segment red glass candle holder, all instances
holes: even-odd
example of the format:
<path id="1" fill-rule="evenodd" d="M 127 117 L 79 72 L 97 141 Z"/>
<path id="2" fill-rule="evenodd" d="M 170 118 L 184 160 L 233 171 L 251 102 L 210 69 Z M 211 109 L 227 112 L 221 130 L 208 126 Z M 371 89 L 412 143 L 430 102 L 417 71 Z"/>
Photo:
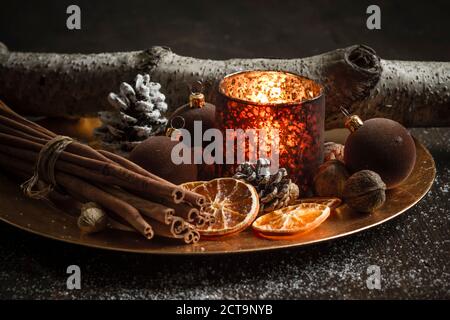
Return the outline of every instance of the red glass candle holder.
<path id="1" fill-rule="evenodd" d="M 244 71 L 228 75 L 220 82 L 219 89 L 223 99 L 217 105 L 218 115 L 224 136 L 229 140 L 233 139 L 226 135 L 227 129 L 237 130 L 262 129 L 269 133 L 263 138 L 270 159 L 276 150 L 269 150 L 268 145 L 275 144 L 278 149 L 278 166 L 286 168 L 291 179 L 298 184 L 303 194 L 308 190 L 317 169 L 323 160 L 323 142 L 325 107 L 324 88 L 313 80 L 289 72 L 273 71 Z M 224 164 L 222 174 L 234 172 L 240 161 L 233 163 Z M 230 146 L 236 148 L 240 145 L 236 142 L 225 145 L 225 152 L 229 152 Z M 252 150 L 245 145 L 246 161 L 251 157 Z M 250 161 L 255 160 L 254 156 Z"/>

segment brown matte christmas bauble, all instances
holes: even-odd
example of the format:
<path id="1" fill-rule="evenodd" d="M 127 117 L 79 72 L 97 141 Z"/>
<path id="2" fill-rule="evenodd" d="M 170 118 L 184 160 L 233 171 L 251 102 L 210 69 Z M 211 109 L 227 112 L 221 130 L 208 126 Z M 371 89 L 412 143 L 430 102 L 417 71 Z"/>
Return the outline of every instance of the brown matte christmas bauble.
<path id="1" fill-rule="evenodd" d="M 189 104 L 184 105 L 179 108 L 173 112 L 168 121 L 168 126 L 177 129 L 185 129 L 190 132 L 192 138 L 194 134 L 194 121 L 201 121 L 202 129 L 202 134 L 207 130 L 213 128 L 217 128 L 216 121 L 216 109 L 215 105 L 209 103 L 205 103 L 203 107 L 193 107 Z"/>
<path id="2" fill-rule="evenodd" d="M 130 160 L 147 170 L 175 184 L 179 184 L 197 180 L 197 165 L 193 164 L 175 164 L 171 159 L 172 148 L 180 142 L 176 141 L 172 141 L 170 137 L 164 136 L 154 136 L 145 140 L 133 149 L 129 157 Z"/>
<path id="3" fill-rule="evenodd" d="M 206 130 L 210 129 L 217 128 L 216 111 L 215 105 L 206 102 L 204 94 L 197 92 L 192 92 L 189 97 L 189 102 L 175 110 L 169 118 L 167 125 L 167 132 L 172 129 L 185 129 L 190 133 L 191 139 L 191 143 L 194 143 L 195 134 L 203 136 Z M 216 177 L 215 174 L 215 167 L 213 164 L 209 165 L 203 162 L 202 164 L 197 165 L 198 173 L 198 180 L 210 180 Z M 194 132 L 195 122 L 200 122 L 201 132 L 197 133 Z M 212 141 L 202 141 L 202 149 L 209 145 Z"/>
<path id="4" fill-rule="evenodd" d="M 375 118 L 364 121 L 362 125 L 349 135 L 346 141 L 344 151 L 344 159 L 346 166 L 350 172 L 356 172 L 362 170 L 371 170 L 379 174 L 388 189 L 396 187 L 408 177 L 412 171 L 415 163 L 416 155 L 416 150 L 414 141 L 410 134 L 402 125 L 395 121 L 383 118 Z"/>

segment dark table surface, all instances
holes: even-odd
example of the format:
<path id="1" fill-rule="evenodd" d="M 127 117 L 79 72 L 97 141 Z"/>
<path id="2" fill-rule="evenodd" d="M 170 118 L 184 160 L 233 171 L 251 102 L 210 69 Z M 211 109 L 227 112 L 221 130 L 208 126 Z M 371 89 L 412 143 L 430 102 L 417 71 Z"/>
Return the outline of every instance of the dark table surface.
<path id="1" fill-rule="evenodd" d="M 228 256 L 198 257 L 173 257 L 126 254 L 90 249 L 48 240 L 0 223 L 0 298 L 150 298 L 154 299 L 187 298 L 207 299 L 222 298 L 450 298 L 450 225 L 449 221 L 450 203 L 449 187 L 450 175 L 450 128 L 414 128 L 411 132 L 428 147 L 436 162 L 437 176 L 431 191 L 414 207 L 394 220 L 359 234 L 317 245 L 296 249 Z M 413 60 L 450 60 L 450 29 L 447 21 L 448 1 L 424 2 L 407 2 L 377 1 L 382 10 L 382 30 L 370 31 L 365 28 L 365 10 L 370 3 L 365 1 L 356 2 L 316 0 L 312 1 L 285 1 L 282 5 L 275 1 L 240 1 L 202 2 L 186 1 L 182 5 L 165 1 L 155 4 L 145 1 L 114 2 L 110 1 L 76 1 L 82 9 L 82 30 L 69 32 L 65 27 L 67 1 L 13 2 L 4 3 L 0 12 L 0 40 L 15 50 L 86 52 L 141 49 L 154 45 L 166 45 L 181 54 L 215 58 L 270 56 L 283 57 L 297 57 L 310 55 L 356 43 L 364 43 L 374 47 L 383 58 Z M 82 274 L 82 290 L 66 290 L 66 267 L 74 264 L 80 266 Z M 369 290 L 366 285 L 367 269 L 371 265 L 379 265 L 381 272 L 381 290 Z"/>

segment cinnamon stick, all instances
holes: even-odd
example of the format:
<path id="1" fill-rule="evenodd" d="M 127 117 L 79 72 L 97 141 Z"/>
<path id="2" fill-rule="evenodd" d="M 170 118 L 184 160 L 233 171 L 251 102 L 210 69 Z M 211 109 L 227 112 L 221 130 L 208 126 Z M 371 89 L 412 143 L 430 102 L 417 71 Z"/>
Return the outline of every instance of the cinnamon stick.
<path id="1" fill-rule="evenodd" d="M 55 136 L 55 134 L 54 133 L 35 123 L 31 121 L 26 119 L 18 114 L 12 110 L 1 101 L 0 102 L 0 114 L 8 117 L 32 128 L 39 132 L 39 135 L 45 138 L 51 138 Z"/>
<path id="2" fill-rule="evenodd" d="M 132 162 L 127 159 L 105 150 L 100 150 L 99 152 L 111 160 L 117 163 L 130 170 L 148 177 L 158 180 L 167 181 L 155 175 Z M 197 194 L 185 189 L 185 201 L 194 204 L 198 206 L 202 206 L 205 204 L 205 200 L 203 197 L 199 198 Z"/>
<path id="3" fill-rule="evenodd" d="M 57 160 L 53 163 L 56 183 L 74 198 L 95 202 L 114 214 L 120 217 L 147 238 L 151 238 L 155 234 L 180 239 L 187 243 L 197 242 L 200 236 L 194 225 L 199 226 L 205 223 L 210 218 L 198 209 L 205 203 L 204 197 L 191 191 L 183 189 L 147 171 L 126 159 L 106 151 L 98 151 L 75 141 L 59 151 Z M 41 151 L 49 142 L 54 143 L 56 135 L 52 132 L 20 116 L 0 102 L 0 163 L 4 166 L 26 174 L 32 175 L 36 164 L 41 155 Z"/>
<path id="4" fill-rule="evenodd" d="M 149 240 L 153 237 L 154 233 L 150 225 L 143 219 L 138 210 L 129 204 L 118 199 L 80 179 L 61 172 L 56 172 L 55 176 L 58 183 L 64 188 L 79 194 L 85 198 L 97 203 L 102 206 L 114 212 L 119 215 L 128 222 Z M 24 161 L 5 154 L 0 151 L 0 164 L 5 167 L 11 168 L 32 174 L 33 169 L 33 165 Z"/>
<path id="5" fill-rule="evenodd" d="M 84 197 L 89 199 L 92 201 L 97 203 L 101 206 L 114 212 L 123 218 L 148 239 L 150 239 L 154 236 L 154 232 L 152 228 L 143 218 L 137 209 L 128 203 L 117 198 L 92 185 L 72 176 L 62 173 L 56 173 L 57 182 L 67 189 L 75 190 Z"/>
<path id="6" fill-rule="evenodd" d="M 158 188 L 156 192 L 162 197 L 173 196 L 174 202 L 178 203 L 184 200 L 195 205 L 202 206 L 205 202 L 203 197 L 190 191 L 181 189 L 167 181 L 148 172 L 145 173 L 144 177 L 156 180 L 154 183 L 146 178 L 142 179 L 142 175 L 143 169 L 123 159 L 121 160 L 116 156 L 109 155 L 110 158 L 114 158 L 122 164 L 126 164 L 126 167 L 113 166 L 114 161 L 88 147 L 74 142 L 68 146 L 68 149 L 74 145 L 78 151 L 82 151 L 85 155 L 87 154 L 94 157 L 94 160 L 106 159 L 106 162 L 96 164 L 104 166 L 102 171 L 116 176 L 142 189 L 136 191 L 148 192 L 148 184 L 154 188 Z M 12 137 L 7 137 L 2 134 L 1 138 L 3 142 L 15 145 L 17 144 L 22 147 L 30 148 L 38 152 L 42 147 L 45 141 L 33 141 L 22 138 L 16 136 Z M 15 130 L 20 130 L 29 135 L 36 133 L 34 130 L 15 121 L 0 115 L 0 123 L 6 125 Z M 88 159 L 82 159 L 78 158 L 77 163 Z M 127 169 L 127 167 L 132 168 L 134 171 Z M 86 152 L 86 148 L 88 148 L 89 152 Z"/>
<path id="7" fill-rule="evenodd" d="M 22 132 L 35 137 L 47 140 L 49 140 L 49 137 L 47 137 L 43 134 L 29 126 L 22 124 L 22 123 L 4 116 L 0 114 L 0 123 L 3 124 L 3 125 Z"/>
<path id="8" fill-rule="evenodd" d="M 35 135 L 39 138 L 48 140 L 55 137 L 56 134 L 35 123 L 24 118 L 19 115 L 6 106 L 1 100 L 0 103 L 0 115 L 3 115 L 5 117 L 9 117 L 17 123 L 3 122 L 3 124 L 8 124 L 8 123 L 16 128 L 18 127 L 17 122 L 27 127 L 30 134 L 33 131 Z M 67 147 L 68 151 L 87 157 L 103 161 L 110 162 L 110 160 L 102 155 L 100 153 L 86 145 L 74 141 L 72 144 Z"/>
<path id="9" fill-rule="evenodd" d="M 103 163 L 97 160 L 89 159 L 65 152 L 63 152 L 60 157 L 62 161 L 58 161 L 55 167 L 64 172 L 77 175 L 83 178 L 89 178 L 95 181 L 110 184 L 116 184 L 128 187 L 133 187 L 131 184 L 123 185 L 121 181 L 116 180 L 113 178 L 109 178 L 86 169 L 87 168 L 96 168 L 101 172 Z M 175 210 L 177 215 L 185 219 L 196 226 L 201 227 L 208 223 L 214 222 L 207 215 L 201 215 L 199 210 L 183 203 L 175 203 L 171 200 L 170 203 L 165 202 Z M 115 188 L 109 187 L 107 191 L 118 196 L 122 196 L 126 202 L 132 200 L 135 205 L 141 205 L 138 209 L 143 210 L 145 201 L 147 201 L 147 207 L 152 209 L 143 212 L 151 215 L 149 216 L 159 221 L 164 222 L 167 217 L 160 217 L 160 220 L 151 214 L 158 214 L 157 208 L 166 214 L 172 210 L 168 208 L 150 201 L 143 199 Z M 27 161 L 36 162 L 39 154 L 35 151 L 25 150 L 9 146 L 3 146 L 3 153 L 11 155 Z M 25 141 L 10 138 L 5 140 L 11 143 L 19 141 L 21 143 Z M 73 163 L 78 163 L 85 166 L 86 168 L 80 168 Z M 7 136 L 0 133 L 0 141 Z M 39 147 L 32 144 L 28 144 L 37 150 Z M 64 163 L 65 159 L 72 163 Z"/>
<path id="10" fill-rule="evenodd" d="M 131 161 L 125 158 L 108 151 L 104 150 L 99 150 L 100 153 L 112 161 L 113 161 L 126 168 L 139 174 L 152 178 L 156 180 L 164 180 L 163 178 L 159 177 L 144 169 L 138 165 Z"/>
<path id="11" fill-rule="evenodd" d="M 129 189 L 139 191 L 151 197 L 172 198 L 175 203 L 179 203 L 184 200 L 199 205 L 204 203 L 203 197 L 194 193 L 189 194 L 182 188 L 163 180 L 155 180 L 138 174 L 134 172 L 110 162 L 106 163 L 85 158 L 77 158 L 77 163 L 83 163 L 91 169 L 81 167 L 77 164 L 65 163 L 62 160 L 57 162 L 56 167 L 64 171 L 83 177 L 88 177 L 100 183 L 116 184 Z M 13 146 L 17 146 L 29 149 L 35 152 L 35 160 L 37 160 L 38 153 L 42 147 L 40 144 L 21 138 L 0 132 L 0 142 Z M 72 157 L 66 152 L 62 152 L 61 158 Z M 188 198 L 184 199 L 186 193 Z"/>
<path id="12" fill-rule="evenodd" d="M 40 144 L 44 144 L 48 141 L 26 133 L 12 128 L 4 125 L 0 123 L 0 132 L 1 132 L 15 136 L 21 138 L 26 139 L 26 140 Z"/>
<path id="13" fill-rule="evenodd" d="M 145 219 L 151 224 L 155 235 L 161 237 L 177 240 L 181 240 L 186 244 L 190 244 L 198 242 L 200 239 L 200 235 L 198 231 L 191 225 L 185 222 L 182 218 L 175 217 L 170 224 L 165 224 L 147 217 Z M 113 222 L 112 226 L 117 229 L 127 231 L 136 231 L 129 228 L 129 223 L 128 223 L 120 217 L 113 213 L 110 213 L 112 221 Z"/>
<path id="14" fill-rule="evenodd" d="M 94 171 L 81 167 L 71 163 L 67 163 L 64 161 L 58 161 L 55 166 L 57 169 L 67 173 L 75 174 L 81 177 L 88 178 L 101 183 L 115 184 L 130 188 L 135 187 L 132 184 L 123 182 L 107 175 L 99 174 Z M 38 153 L 34 151 L 25 150 L 8 146 L 3 146 L 3 152 L 21 159 L 33 162 L 37 161 Z M 199 216 L 199 211 L 186 205 L 179 204 L 177 207 L 178 214 L 183 217 L 188 219 L 188 221 L 193 222 L 197 220 L 196 224 L 202 225 L 201 219 Z M 64 159 L 69 155 L 64 153 L 60 156 Z M 6 136 L 0 134 L 0 142 Z M 91 163 L 95 163 L 94 159 Z M 173 203 L 174 206 L 178 204 Z M 72 157 L 76 157 L 74 154 Z"/>
<path id="15" fill-rule="evenodd" d="M 190 244 L 198 242 L 200 238 L 200 235 L 196 229 L 191 225 L 185 222 L 182 218 L 178 217 L 174 217 L 172 224 L 168 225 L 158 222 L 151 222 L 156 234 L 164 237 L 178 239 L 182 239 L 186 244 Z"/>
<path id="16" fill-rule="evenodd" d="M 118 188 L 113 187 L 104 185 L 101 188 L 124 201 L 132 203 L 142 214 L 146 216 L 162 223 L 167 224 L 171 222 L 175 214 L 175 210 L 171 208 L 165 206 L 136 196 Z"/>
<path id="17" fill-rule="evenodd" d="M 206 219 L 201 215 L 199 210 L 184 203 L 175 204 L 173 203 L 164 205 L 144 199 L 118 188 L 103 186 L 106 191 L 126 201 L 132 202 L 141 213 L 146 216 L 162 223 L 169 223 L 173 218 L 175 216 L 182 218 L 197 227 L 201 227 L 206 223 Z"/>

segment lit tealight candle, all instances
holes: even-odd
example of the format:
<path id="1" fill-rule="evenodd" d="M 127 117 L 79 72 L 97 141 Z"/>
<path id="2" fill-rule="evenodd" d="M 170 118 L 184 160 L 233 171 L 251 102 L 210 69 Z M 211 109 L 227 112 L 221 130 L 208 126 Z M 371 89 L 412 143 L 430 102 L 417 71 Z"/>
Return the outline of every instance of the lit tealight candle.
<path id="1" fill-rule="evenodd" d="M 325 107 L 324 91 L 322 86 L 314 81 L 288 72 L 272 71 L 245 71 L 226 76 L 219 85 L 219 90 L 225 99 L 218 106 L 218 111 L 223 131 L 241 129 L 245 132 L 259 132 L 257 146 L 251 144 L 248 140 L 246 142 L 233 137 L 234 141 L 228 141 L 225 148 L 227 155 L 232 151 L 238 153 L 237 149 L 244 150 L 246 157 L 245 161 L 256 161 L 254 149 L 259 147 L 258 157 L 265 154 L 273 162 L 280 167 L 285 167 L 293 181 L 297 183 L 305 193 L 311 184 L 313 176 L 323 159 L 323 142 Z M 235 154 L 235 162 L 226 161 L 225 171 L 232 172 L 243 159 Z M 247 135 L 246 138 L 254 139 L 254 136 Z M 230 135 L 225 136 L 230 140 Z"/>

